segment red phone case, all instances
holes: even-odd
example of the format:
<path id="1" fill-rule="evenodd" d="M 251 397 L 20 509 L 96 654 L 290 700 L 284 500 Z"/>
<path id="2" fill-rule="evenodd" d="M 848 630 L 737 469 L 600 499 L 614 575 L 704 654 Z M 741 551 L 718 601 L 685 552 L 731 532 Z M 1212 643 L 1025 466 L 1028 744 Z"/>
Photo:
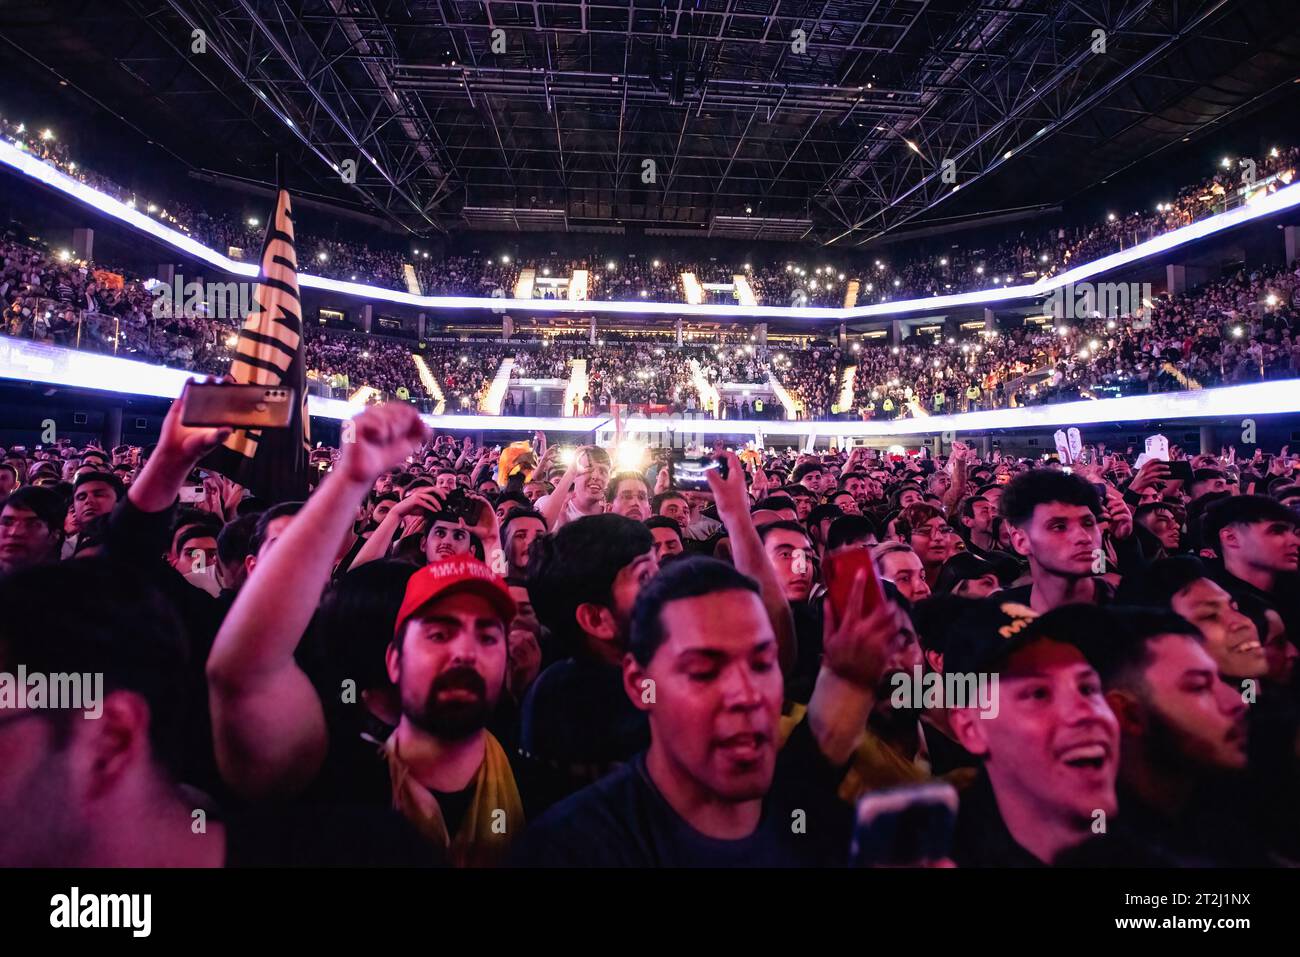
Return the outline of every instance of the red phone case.
<path id="1" fill-rule="evenodd" d="M 842 620 L 848 605 L 854 580 L 859 572 L 865 568 L 867 576 L 863 613 L 868 613 L 884 600 L 884 593 L 868 550 L 864 548 L 848 548 L 831 554 L 825 562 L 825 574 L 828 593 L 837 621 Z"/>

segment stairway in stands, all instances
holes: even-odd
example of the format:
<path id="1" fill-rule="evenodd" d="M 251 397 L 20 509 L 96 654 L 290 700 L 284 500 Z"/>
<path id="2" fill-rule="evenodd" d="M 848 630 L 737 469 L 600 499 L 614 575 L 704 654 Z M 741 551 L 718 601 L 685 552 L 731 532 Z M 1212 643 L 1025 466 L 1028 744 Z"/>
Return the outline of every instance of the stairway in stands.
<path id="1" fill-rule="evenodd" d="M 412 358 L 416 366 L 419 379 L 425 391 L 434 401 L 433 415 L 442 415 L 446 406 L 445 396 L 439 384 L 422 356 L 418 354 L 413 354 Z"/>
<path id="2" fill-rule="evenodd" d="M 785 411 L 785 419 L 792 420 L 798 418 L 799 403 L 780 382 L 774 372 L 768 371 L 769 384 Z"/>
<path id="3" fill-rule="evenodd" d="M 719 391 L 714 385 L 710 383 L 704 374 L 698 361 L 692 357 L 689 361 L 693 384 L 699 397 L 699 406 L 701 410 L 707 411 L 712 409 L 714 416 L 719 416 L 721 399 Z"/>
<path id="4" fill-rule="evenodd" d="M 842 375 L 837 406 L 841 413 L 853 408 L 857 365 L 850 365 L 845 368 Z"/>
<path id="5" fill-rule="evenodd" d="M 495 374 L 493 379 L 480 402 L 478 411 L 483 414 L 494 415 L 499 415 L 509 386 L 511 375 L 515 362 L 514 357 L 507 357 L 502 362 Z"/>
<path id="6" fill-rule="evenodd" d="M 575 397 L 578 401 L 580 413 L 582 406 L 582 399 L 589 391 L 586 359 L 575 359 L 570 361 L 570 374 L 566 387 L 562 404 L 561 415 L 567 417 L 572 417 Z"/>

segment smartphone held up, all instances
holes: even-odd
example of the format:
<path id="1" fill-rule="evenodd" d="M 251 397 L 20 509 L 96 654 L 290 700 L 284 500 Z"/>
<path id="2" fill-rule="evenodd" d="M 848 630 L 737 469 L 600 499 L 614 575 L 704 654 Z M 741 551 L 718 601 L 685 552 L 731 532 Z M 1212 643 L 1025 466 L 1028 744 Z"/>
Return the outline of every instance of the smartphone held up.
<path id="1" fill-rule="evenodd" d="M 186 384 L 180 398 L 182 406 L 182 424 L 188 427 L 225 427 L 266 429 L 287 428 L 291 421 L 296 393 L 294 388 L 236 384 L 191 382 Z"/>

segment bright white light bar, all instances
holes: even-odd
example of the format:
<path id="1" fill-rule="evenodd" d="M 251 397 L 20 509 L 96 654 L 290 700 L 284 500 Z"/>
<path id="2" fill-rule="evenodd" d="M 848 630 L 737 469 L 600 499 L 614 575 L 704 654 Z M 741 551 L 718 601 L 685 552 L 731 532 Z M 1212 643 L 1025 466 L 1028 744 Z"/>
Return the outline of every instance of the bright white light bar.
<path id="1" fill-rule="evenodd" d="M 1201 220 L 1037 283 L 993 288 L 979 291 L 850 307 L 822 307 L 758 306 L 581 300 L 527 300 L 457 296 L 426 296 L 300 273 L 299 285 L 375 301 L 384 301 L 425 309 L 489 309 L 498 312 L 664 315 L 740 319 L 849 320 L 888 317 L 917 312 L 938 312 L 964 306 L 993 304 L 1040 297 L 1057 288 L 1081 281 L 1217 233 L 1300 205 L 1300 182 L 1236 209 Z M 4 140 L 0 140 L 0 162 L 220 269 L 242 276 L 256 277 L 258 265 L 232 260 L 183 234 L 78 181 Z"/>
<path id="2" fill-rule="evenodd" d="M 171 399 L 178 396 L 186 382 L 196 377 L 194 373 L 122 358 L 0 336 L 0 378 L 129 395 Z M 560 432 L 585 433 L 593 431 L 609 421 L 608 417 L 566 418 L 537 418 L 518 416 L 441 416 L 423 415 L 422 419 L 431 427 L 446 430 L 478 431 L 483 430 L 528 431 L 539 429 Z M 343 400 L 310 395 L 308 399 L 309 414 L 316 417 L 338 420 L 350 419 L 363 409 Z"/>
<path id="3" fill-rule="evenodd" d="M 749 435 L 758 431 L 769 436 L 914 436 L 1007 429 L 1038 429 L 1174 419 L 1231 419 L 1264 414 L 1300 413 L 1300 380 L 1293 379 L 1183 392 L 1135 396 L 879 422 L 718 420 L 680 417 L 673 423 L 676 431 L 715 436 Z M 0 378 L 129 395 L 175 398 L 193 373 L 126 359 L 0 336 Z M 586 433 L 615 427 L 611 417 L 553 417 L 460 415 L 421 416 L 430 427 L 448 431 L 544 431 Z M 310 415 L 342 421 L 356 415 L 360 408 L 342 400 L 309 396 Z M 637 416 L 623 422 L 624 433 L 642 434 L 667 428 L 664 420 Z"/>

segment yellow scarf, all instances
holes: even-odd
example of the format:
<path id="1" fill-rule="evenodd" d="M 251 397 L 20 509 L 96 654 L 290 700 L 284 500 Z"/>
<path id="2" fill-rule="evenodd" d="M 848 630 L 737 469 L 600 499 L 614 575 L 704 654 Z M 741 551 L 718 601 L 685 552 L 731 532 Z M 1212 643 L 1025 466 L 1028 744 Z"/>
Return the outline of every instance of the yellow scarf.
<path id="1" fill-rule="evenodd" d="M 441 809 L 434 794 L 414 779 L 409 767 L 397 752 L 396 731 L 382 745 L 382 753 L 388 764 L 395 808 L 405 816 L 428 841 L 448 850 L 453 867 L 492 867 L 504 863 L 512 840 L 524 824 L 523 806 L 506 753 L 494 736 L 486 731 L 484 758 L 474 779 L 474 796 L 454 840 L 450 837 Z"/>

